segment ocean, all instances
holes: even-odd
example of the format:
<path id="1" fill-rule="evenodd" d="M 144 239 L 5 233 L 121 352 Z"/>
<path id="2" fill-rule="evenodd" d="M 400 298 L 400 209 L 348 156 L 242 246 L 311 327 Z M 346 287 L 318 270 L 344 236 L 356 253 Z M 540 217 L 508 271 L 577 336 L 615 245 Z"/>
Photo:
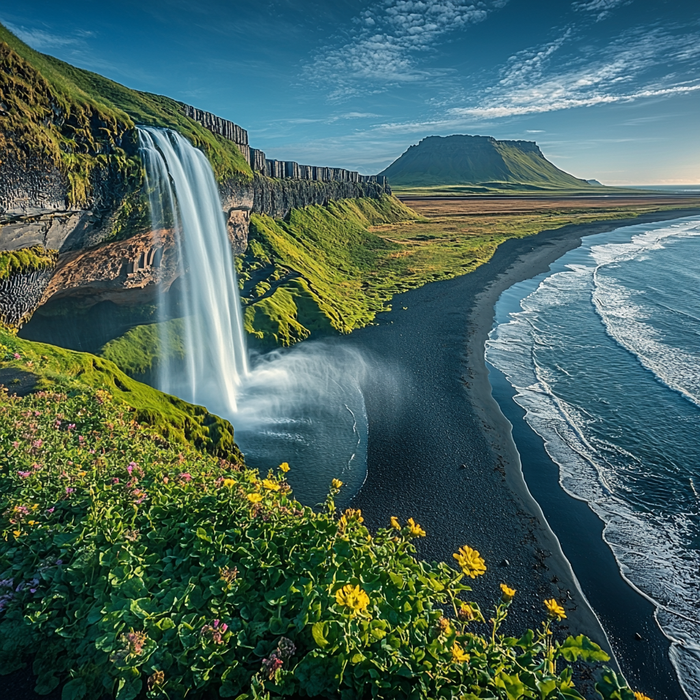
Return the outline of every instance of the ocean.
<path id="1" fill-rule="evenodd" d="M 689 698 L 700 697 L 700 415 L 700 216 L 634 226 L 584 238 L 580 247 L 565 254 L 544 274 L 513 286 L 502 295 L 496 307 L 496 321 L 486 347 L 487 362 L 505 375 L 531 429 L 543 439 L 547 453 L 559 467 L 560 483 L 569 494 L 587 502 L 604 523 L 604 536 L 625 579 L 656 605 L 656 622 L 671 642 L 671 661 Z"/>

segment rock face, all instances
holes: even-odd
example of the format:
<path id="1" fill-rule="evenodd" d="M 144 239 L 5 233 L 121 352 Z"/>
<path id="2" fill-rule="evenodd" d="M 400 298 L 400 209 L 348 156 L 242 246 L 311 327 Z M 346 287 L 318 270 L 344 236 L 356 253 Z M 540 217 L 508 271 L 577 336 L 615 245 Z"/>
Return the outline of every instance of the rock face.
<path id="1" fill-rule="evenodd" d="M 0 321 L 13 327 L 19 326 L 27 317 L 31 315 L 40 303 L 44 292 L 52 276 L 52 270 L 46 269 L 15 274 L 8 279 L 0 281 Z"/>
<path id="2" fill-rule="evenodd" d="M 362 182 L 333 181 L 325 182 L 285 179 L 272 179 L 256 174 L 254 186 L 254 202 L 253 211 L 266 214 L 274 218 L 284 218 L 294 208 L 301 208 L 312 205 L 325 205 L 334 200 L 346 198 L 369 197 L 377 198 L 390 191 L 387 185 L 372 181 Z"/>
<path id="3" fill-rule="evenodd" d="M 69 205 L 69 180 L 55 167 L 31 155 L 21 162 L 11 153 L 3 154 L 0 163 L 0 250 L 16 250 L 38 245 L 59 253 L 56 269 L 14 276 L 0 285 L 0 313 L 13 325 L 21 324 L 41 304 L 69 297 L 84 305 L 92 305 L 107 300 L 120 304 L 139 304 L 152 301 L 159 282 L 167 289 L 187 265 L 180 264 L 172 231 L 138 231 L 125 240 L 113 240 L 121 236 L 116 223 L 130 193 L 120 175 L 107 168 L 95 168 L 91 174 L 91 197 L 80 208 Z M 250 217 L 252 211 L 283 219 L 293 209 L 316 204 L 324 205 L 336 199 L 362 197 L 378 197 L 390 191 L 385 179 L 340 169 L 299 165 L 294 162 L 268 160 L 262 151 L 249 148 L 247 132 L 233 123 L 184 104 L 183 112 L 217 134 L 233 141 L 257 171 L 252 181 L 241 178 L 220 182 L 219 189 L 233 254 L 243 254 L 247 248 Z M 135 152 L 138 137 L 135 130 L 122 137 L 131 152 Z"/>
<path id="4" fill-rule="evenodd" d="M 40 304 L 70 296 L 80 303 L 89 306 L 108 300 L 118 304 L 138 304 L 154 300 L 158 283 L 166 291 L 180 274 L 177 251 L 173 232 L 169 230 L 159 230 L 145 233 L 122 241 L 106 244 L 96 248 L 70 252 L 62 256 L 41 297 Z"/>

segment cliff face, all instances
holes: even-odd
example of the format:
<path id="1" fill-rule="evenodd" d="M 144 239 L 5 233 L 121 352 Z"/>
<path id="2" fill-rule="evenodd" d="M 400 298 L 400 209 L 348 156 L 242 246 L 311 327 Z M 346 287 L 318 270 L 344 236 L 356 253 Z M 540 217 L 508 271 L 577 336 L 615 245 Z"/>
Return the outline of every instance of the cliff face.
<path id="1" fill-rule="evenodd" d="M 50 265 L 40 271 L 13 273 L 14 278 L 0 283 L 0 312 L 9 324 L 21 324 L 39 304 L 71 296 L 85 306 L 107 300 L 127 305 L 153 298 L 158 281 L 170 285 L 187 263 L 177 260 L 172 232 L 151 232 L 135 123 L 176 129 L 207 155 L 218 179 L 222 205 L 233 252 L 241 255 L 247 248 L 251 211 L 282 219 L 293 209 L 344 198 L 375 197 L 389 190 L 384 179 L 345 170 L 270 160 L 260 151 L 249 147 L 247 130 L 227 120 L 168 98 L 140 93 L 32 50 L 0 25 L 0 252 L 25 250 L 37 245 L 56 253 Z"/>
<path id="2" fill-rule="evenodd" d="M 321 182 L 305 180 L 283 179 L 272 179 L 256 174 L 254 182 L 254 198 L 253 211 L 279 219 L 286 217 L 292 209 L 298 209 L 313 205 L 325 205 L 334 200 L 363 197 L 379 198 L 383 193 L 390 193 L 388 185 L 370 181 L 364 182 L 347 182 L 337 181 Z"/>

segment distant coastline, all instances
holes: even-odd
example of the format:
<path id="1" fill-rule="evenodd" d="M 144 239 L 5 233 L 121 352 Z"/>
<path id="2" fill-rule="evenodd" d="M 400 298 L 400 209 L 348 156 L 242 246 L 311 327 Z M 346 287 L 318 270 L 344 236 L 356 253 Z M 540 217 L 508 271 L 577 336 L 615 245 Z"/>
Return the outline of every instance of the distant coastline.
<path id="1" fill-rule="evenodd" d="M 494 399 L 484 358 L 484 344 L 493 324 L 495 302 L 509 286 L 547 271 L 551 263 L 580 244 L 581 237 L 612 230 L 628 224 L 674 219 L 700 213 L 700 209 L 658 212 L 630 219 L 568 226 L 527 238 L 505 241 L 489 263 L 464 276 L 426 286 L 394 298 L 394 310 L 378 317 L 379 326 L 356 331 L 348 341 L 380 356 L 394 357 L 408 386 L 399 411 L 382 403 L 381 392 L 367 394 L 370 429 L 367 482 L 354 500 L 372 527 L 383 524 L 390 515 L 415 516 L 430 533 L 419 553 L 426 558 L 448 560 L 456 547 L 466 542 L 481 550 L 490 566 L 490 589 L 503 580 L 517 586 L 520 595 L 511 615 L 517 624 L 537 625 L 541 617 L 541 601 L 545 595 L 568 596 L 569 631 L 587 634 L 605 645 L 604 633 L 541 510 L 525 482 L 509 422 Z M 630 659 L 627 651 L 619 655 L 623 671 L 650 688 L 652 679 L 683 697 L 668 657 L 668 642 L 654 624 L 651 605 L 627 586 L 629 603 L 649 618 L 640 624 L 650 641 L 639 654 L 653 653 L 656 662 L 644 668 L 644 657 Z M 486 605 L 493 595 L 475 586 L 475 598 Z M 596 550 L 602 558 L 607 548 L 601 538 Z M 586 509 L 591 527 L 596 519 L 585 504 L 576 504 Z M 591 541 L 597 538 L 593 530 L 586 535 Z"/>

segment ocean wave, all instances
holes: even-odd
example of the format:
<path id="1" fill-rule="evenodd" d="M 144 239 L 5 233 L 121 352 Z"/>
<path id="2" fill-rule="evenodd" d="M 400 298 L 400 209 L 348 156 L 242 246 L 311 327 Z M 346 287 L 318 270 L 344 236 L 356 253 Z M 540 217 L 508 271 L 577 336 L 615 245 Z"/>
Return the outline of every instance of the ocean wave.
<path id="1" fill-rule="evenodd" d="M 700 360 L 700 352 L 693 353 L 668 343 L 657 328 L 650 322 L 653 310 L 641 290 L 629 288 L 611 276 L 603 274 L 610 267 L 619 265 L 625 261 L 640 260 L 651 251 L 663 249 L 674 240 L 690 237 L 700 237 L 700 224 L 692 221 L 665 227 L 658 231 L 650 231 L 634 236 L 629 243 L 618 243 L 591 247 L 591 254 L 597 264 L 593 274 L 594 287 L 592 297 L 595 307 L 611 337 L 639 360 L 641 364 L 667 386 L 680 393 L 700 407 L 700 377 L 696 370 Z M 686 311 L 671 308 L 665 304 L 666 312 L 673 315 L 684 315 L 696 321 L 694 316 Z"/>
<path id="2" fill-rule="evenodd" d="M 552 319 L 562 324 L 571 312 L 570 326 L 581 320 L 576 314 L 588 314 L 594 328 L 591 300 L 608 336 L 665 384 L 698 404 L 700 384 L 694 375 L 700 358 L 680 348 L 669 346 L 650 324 L 650 310 L 614 276 L 615 267 L 651 254 L 679 238 L 700 235 L 699 219 L 672 224 L 630 227 L 625 241 L 623 228 L 609 235 L 614 241 L 601 244 L 591 241 L 560 259 L 557 271 L 544 278 L 535 290 L 520 300 L 520 309 L 493 330 L 486 345 L 486 360 L 503 373 L 515 390 L 515 400 L 525 411 L 527 424 L 543 439 L 547 453 L 559 467 L 561 486 L 573 497 L 587 502 L 604 523 L 604 538 L 612 550 L 624 579 L 655 604 L 657 622 L 672 644 L 670 657 L 688 697 L 700 697 L 700 622 L 696 613 L 700 552 L 687 544 L 696 537 L 700 502 L 691 499 L 677 512 L 669 512 L 661 502 L 655 508 L 633 491 L 642 478 L 652 484 L 655 477 L 633 449 L 616 444 L 612 430 L 596 413 L 596 406 L 612 410 L 604 396 L 582 396 L 580 401 L 565 400 L 560 393 L 560 381 L 575 385 L 580 367 L 573 367 L 566 361 L 577 353 L 589 357 L 606 336 L 601 330 L 578 338 L 574 332 L 563 333 Z M 663 466 L 671 472 L 677 468 L 671 455 Z M 657 476 L 660 485 L 667 475 L 662 469 Z M 629 427 L 644 433 L 644 425 Z"/>

